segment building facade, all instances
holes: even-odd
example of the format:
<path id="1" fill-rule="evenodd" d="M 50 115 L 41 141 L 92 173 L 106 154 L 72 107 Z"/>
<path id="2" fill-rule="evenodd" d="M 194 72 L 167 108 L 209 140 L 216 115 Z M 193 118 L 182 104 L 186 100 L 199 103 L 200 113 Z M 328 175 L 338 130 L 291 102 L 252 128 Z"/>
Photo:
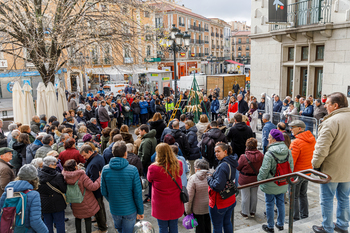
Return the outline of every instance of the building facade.
<path id="1" fill-rule="evenodd" d="M 350 79 L 347 75 L 350 71 L 350 9 L 347 0 L 320 0 L 302 1 L 288 0 L 287 13 L 288 25 L 268 24 L 268 3 L 273 2 L 266 0 L 252 0 L 252 26 L 251 41 L 252 45 L 251 74 L 251 91 L 253 95 L 259 95 L 264 92 L 271 94 L 275 93 L 283 96 L 294 96 L 298 94 L 302 96 L 312 95 L 316 98 L 321 98 L 323 94 L 329 94 L 336 91 L 349 94 Z"/>
<path id="2" fill-rule="evenodd" d="M 235 32 L 232 32 L 232 60 L 244 64 L 250 64 L 251 52 L 251 40 L 249 37 L 251 32 L 249 31 L 239 31 Z"/>

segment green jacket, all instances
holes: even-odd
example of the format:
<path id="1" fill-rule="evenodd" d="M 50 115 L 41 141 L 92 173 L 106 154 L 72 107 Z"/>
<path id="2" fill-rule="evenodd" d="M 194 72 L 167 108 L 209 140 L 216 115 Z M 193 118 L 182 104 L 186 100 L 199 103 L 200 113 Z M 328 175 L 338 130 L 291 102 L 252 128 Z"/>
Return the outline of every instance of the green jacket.
<path id="1" fill-rule="evenodd" d="M 147 167 L 152 163 L 151 160 L 151 156 L 154 154 L 156 146 L 157 146 L 157 141 L 155 137 L 156 135 L 156 130 L 154 129 L 142 137 L 142 141 L 139 148 L 138 152 L 138 156 L 142 159 L 141 160 L 143 167 Z"/>
<path id="2" fill-rule="evenodd" d="M 127 101 L 124 105 L 124 103 L 122 103 L 123 109 L 122 114 L 124 115 L 125 119 L 128 118 L 133 119 L 133 115 L 130 108 L 130 105 Z M 126 113 L 125 108 L 127 105 L 129 108 L 129 112 L 127 112 Z"/>
<path id="3" fill-rule="evenodd" d="M 297 110 L 299 114 L 300 108 L 300 102 L 294 102 L 294 106 Z"/>
<path id="4" fill-rule="evenodd" d="M 265 154 L 262 165 L 259 171 L 259 173 L 257 177 L 258 181 L 261 181 L 266 179 L 273 178 L 276 172 L 276 168 L 277 164 L 270 152 L 272 152 L 279 161 L 283 163 L 287 157 L 287 156 L 289 152 L 289 161 L 292 172 L 294 168 L 293 163 L 293 158 L 291 153 L 287 146 L 286 146 L 284 142 L 277 142 L 269 146 L 267 151 Z M 272 182 L 260 185 L 260 187 L 261 191 L 267 194 L 271 194 L 275 195 L 283 193 L 286 193 L 289 185 L 279 186 L 273 182 Z"/>

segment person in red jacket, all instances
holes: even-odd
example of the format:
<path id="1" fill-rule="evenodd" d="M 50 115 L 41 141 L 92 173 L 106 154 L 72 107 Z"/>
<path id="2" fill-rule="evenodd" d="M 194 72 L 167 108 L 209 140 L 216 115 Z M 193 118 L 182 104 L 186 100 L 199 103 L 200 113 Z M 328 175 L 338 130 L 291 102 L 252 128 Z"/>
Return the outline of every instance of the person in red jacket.
<path id="1" fill-rule="evenodd" d="M 292 132 L 296 139 L 292 142 L 289 149 L 291 150 L 293 158 L 294 166 L 294 172 L 300 171 L 313 168 L 311 161 L 313 157 L 313 154 L 316 142 L 315 138 L 310 131 L 305 131 L 306 126 L 304 122 L 300 120 L 295 120 L 289 124 Z M 302 219 L 307 218 L 309 214 L 308 209 L 308 201 L 307 194 L 308 184 L 308 180 L 303 179 L 302 181 L 298 183 L 295 187 L 294 214 L 293 219 L 296 221 Z"/>
<path id="2" fill-rule="evenodd" d="M 230 113 L 236 113 L 238 110 L 238 103 L 235 97 L 233 96 L 232 96 L 229 101 L 228 112 L 228 118 L 230 118 Z"/>
<path id="3" fill-rule="evenodd" d="M 158 220 L 159 229 L 159 233 L 178 232 L 178 220 L 184 213 L 184 205 L 180 198 L 180 190 L 176 183 L 182 188 L 181 176 L 183 173 L 183 167 L 182 162 L 178 160 L 172 151 L 169 145 L 165 143 L 161 143 L 156 148 L 156 162 L 149 166 L 147 175 L 147 179 L 152 185 L 152 194 L 151 198 L 152 210 L 152 216 Z M 175 180 L 175 181 L 170 177 L 172 176 Z M 169 172 L 171 176 L 168 173 Z"/>
<path id="4" fill-rule="evenodd" d="M 251 183 L 256 182 L 258 173 L 263 161 L 264 156 L 257 148 L 257 140 L 254 138 L 249 138 L 246 142 L 246 149 L 245 154 L 241 155 L 238 161 L 238 165 L 237 169 L 240 173 L 238 180 L 239 185 L 245 185 Z M 243 217 L 248 218 L 249 213 L 251 217 L 255 217 L 256 210 L 257 204 L 257 197 L 258 187 L 250 187 L 252 188 L 242 189 L 241 191 L 242 199 L 241 206 L 242 210 L 240 213 Z"/>
<path id="5" fill-rule="evenodd" d="M 66 161 L 70 159 L 74 159 L 78 165 L 80 163 L 85 164 L 86 161 L 75 147 L 75 139 L 71 138 L 70 138 L 65 141 L 64 146 L 65 150 L 60 153 L 59 158 L 61 160 L 61 164 L 64 165 Z"/>

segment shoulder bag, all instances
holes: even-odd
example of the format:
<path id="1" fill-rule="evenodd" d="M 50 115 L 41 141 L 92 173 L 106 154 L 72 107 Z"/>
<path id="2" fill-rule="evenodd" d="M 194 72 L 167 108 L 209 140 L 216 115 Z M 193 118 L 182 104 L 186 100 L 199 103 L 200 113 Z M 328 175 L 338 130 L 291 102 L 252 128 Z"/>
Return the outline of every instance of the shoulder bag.
<path id="1" fill-rule="evenodd" d="M 48 182 L 45 183 L 54 191 L 62 195 L 63 198 L 66 203 L 67 203 L 66 199 L 66 195 L 63 193 L 58 189 L 53 186 Z"/>
<path id="2" fill-rule="evenodd" d="M 227 181 L 226 182 L 224 190 L 219 193 L 222 199 L 226 199 L 236 194 L 236 196 L 239 192 L 237 187 L 231 178 L 231 165 L 226 162 L 225 162 L 229 167 L 229 172 L 230 172 L 229 176 L 229 180 Z"/>
<path id="3" fill-rule="evenodd" d="M 254 167 L 251 162 L 247 157 L 245 153 L 244 155 L 245 157 L 248 162 L 248 163 L 254 172 L 256 176 L 257 175 L 259 174 Z"/>
<path id="4" fill-rule="evenodd" d="M 181 191 L 180 194 L 180 198 L 183 203 L 187 203 L 189 200 L 188 194 L 187 190 L 185 186 L 182 187 L 184 188 L 181 188 L 173 177 L 165 167 L 164 168 L 170 176 L 180 190 Z"/>

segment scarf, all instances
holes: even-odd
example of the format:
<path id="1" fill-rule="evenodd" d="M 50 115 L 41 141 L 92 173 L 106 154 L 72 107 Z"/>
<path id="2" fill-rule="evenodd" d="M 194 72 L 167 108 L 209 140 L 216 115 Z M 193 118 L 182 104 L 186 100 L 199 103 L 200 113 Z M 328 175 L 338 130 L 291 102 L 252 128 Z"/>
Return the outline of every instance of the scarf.
<path id="1" fill-rule="evenodd" d="M 251 123 L 251 115 L 258 109 L 250 109 L 249 112 L 248 118 Z"/>

